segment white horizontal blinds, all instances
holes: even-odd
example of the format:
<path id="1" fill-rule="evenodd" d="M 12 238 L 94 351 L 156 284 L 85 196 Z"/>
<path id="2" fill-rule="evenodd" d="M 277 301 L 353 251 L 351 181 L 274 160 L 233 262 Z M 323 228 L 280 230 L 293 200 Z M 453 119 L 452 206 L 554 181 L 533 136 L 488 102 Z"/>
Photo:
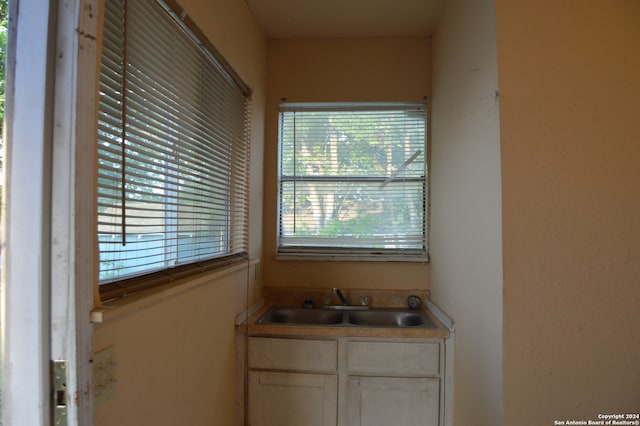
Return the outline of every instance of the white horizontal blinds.
<path id="1" fill-rule="evenodd" d="M 425 211 L 426 207 L 426 113 L 424 104 L 368 104 L 364 105 L 320 104 L 282 104 L 280 111 L 280 200 L 279 252 L 284 253 L 347 253 L 419 255 L 426 253 Z"/>
<path id="2" fill-rule="evenodd" d="M 100 87 L 98 231 L 100 245 L 101 283 L 202 260 L 246 252 L 247 247 L 248 183 L 248 102 L 242 91 L 224 70 L 163 7 L 153 0 L 107 0 Z"/>

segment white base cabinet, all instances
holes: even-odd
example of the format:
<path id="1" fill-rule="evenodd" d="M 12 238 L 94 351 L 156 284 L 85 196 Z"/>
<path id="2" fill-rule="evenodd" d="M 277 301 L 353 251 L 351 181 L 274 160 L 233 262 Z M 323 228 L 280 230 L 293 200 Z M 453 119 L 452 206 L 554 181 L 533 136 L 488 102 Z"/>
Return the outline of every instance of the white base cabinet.
<path id="1" fill-rule="evenodd" d="M 347 377 L 346 408 L 346 423 L 343 416 L 341 426 L 373 426 L 404 425 L 439 426 L 440 396 L 440 352 L 443 346 L 438 342 L 410 341 L 375 341 L 349 340 L 345 342 L 346 354 L 345 373 Z"/>
<path id="2" fill-rule="evenodd" d="M 320 339 L 265 337 L 249 337 L 249 356 L 248 425 L 253 426 L 390 426 L 401 425 L 424 426 L 444 426 L 444 359 L 445 344 L 443 339 L 408 339 L 343 337 Z"/>
<path id="3" fill-rule="evenodd" d="M 337 415 L 338 381 L 337 375 L 284 373 L 280 372 L 273 372 L 251 371 L 249 375 L 249 398 L 251 405 L 249 420 L 250 424 L 256 426 L 269 426 L 273 425 L 290 426 L 335 426 Z"/>
<path id="4" fill-rule="evenodd" d="M 351 426 L 374 426 L 407 425 L 439 426 L 439 379 L 413 378 L 366 377 L 349 377 L 347 388 L 347 424 Z"/>

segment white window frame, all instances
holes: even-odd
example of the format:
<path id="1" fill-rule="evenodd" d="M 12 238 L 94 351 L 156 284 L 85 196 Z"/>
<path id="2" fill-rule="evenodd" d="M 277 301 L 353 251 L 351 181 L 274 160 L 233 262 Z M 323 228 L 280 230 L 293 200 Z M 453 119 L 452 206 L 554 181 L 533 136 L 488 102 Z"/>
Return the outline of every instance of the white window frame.
<path id="1" fill-rule="evenodd" d="M 428 245 L 428 207 L 429 203 L 428 174 L 428 148 L 427 131 L 428 121 L 426 113 L 427 109 L 426 103 L 409 103 L 389 102 L 319 103 L 315 102 L 303 103 L 284 102 L 280 105 L 278 117 L 278 132 L 277 213 L 276 258 L 282 260 L 355 261 L 378 261 L 429 262 Z M 283 244 L 283 234 L 282 197 L 284 181 L 291 178 L 283 179 L 282 163 L 283 155 L 282 130 L 282 113 L 297 111 L 353 111 L 396 110 L 398 109 L 418 109 L 424 112 L 424 143 L 419 157 L 424 158 L 423 193 L 423 208 L 422 215 L 423 245 L 421 249 L 396 249 L 360 248 L 313 246 L 302 247 Z M 396 178 L 395 173 L 386 177 L 386 183 Z M 407 159 L 408 164 L 415 159 Z M 346 177 L 345 182 L 350 180 Z M 398 171 L 402 168 L 401 164 Z"/>

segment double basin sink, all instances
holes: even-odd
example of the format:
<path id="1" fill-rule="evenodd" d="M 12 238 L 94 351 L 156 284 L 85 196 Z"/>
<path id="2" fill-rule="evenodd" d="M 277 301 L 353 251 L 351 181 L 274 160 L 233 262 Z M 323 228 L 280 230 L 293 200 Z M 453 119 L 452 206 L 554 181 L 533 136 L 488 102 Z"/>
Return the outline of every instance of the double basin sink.
<path id="1" fill-rule="evenodd" d="M 268 310 L 256 321 L 260 324 L 271 324 L 305 326 L 328 326 L 351 327 L 408 327 L 437 328 L 437 326 L 423 310 L 416 310 L 393 308 L 373 308 L 346 306 L 335 306 L 326 308 L 305 308 L 283 307 L 272 307 Z"/>

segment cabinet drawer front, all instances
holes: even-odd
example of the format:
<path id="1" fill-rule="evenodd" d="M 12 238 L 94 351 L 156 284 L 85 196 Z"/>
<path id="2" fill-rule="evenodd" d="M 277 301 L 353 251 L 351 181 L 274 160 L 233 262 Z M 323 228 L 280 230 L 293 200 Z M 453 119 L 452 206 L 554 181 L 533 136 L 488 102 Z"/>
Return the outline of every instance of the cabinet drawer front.
<path id="1" fill-rule="evenodd" d="M 337 365 L 337 341 L 303 340 L 253 337 L 249 339 L 249 367 L 257 369 L 267 369 L 321 372 L 335 372 Z"/>
<path id="2" fill-rule="evenodd" d="M 437 376 L 439 372 L 439 345 L 435 343 L 398 343 L 376 342 L 348 342 L 347 369 L 351 373 L 379 375 L 383 374 L 405 376 Z"/>

